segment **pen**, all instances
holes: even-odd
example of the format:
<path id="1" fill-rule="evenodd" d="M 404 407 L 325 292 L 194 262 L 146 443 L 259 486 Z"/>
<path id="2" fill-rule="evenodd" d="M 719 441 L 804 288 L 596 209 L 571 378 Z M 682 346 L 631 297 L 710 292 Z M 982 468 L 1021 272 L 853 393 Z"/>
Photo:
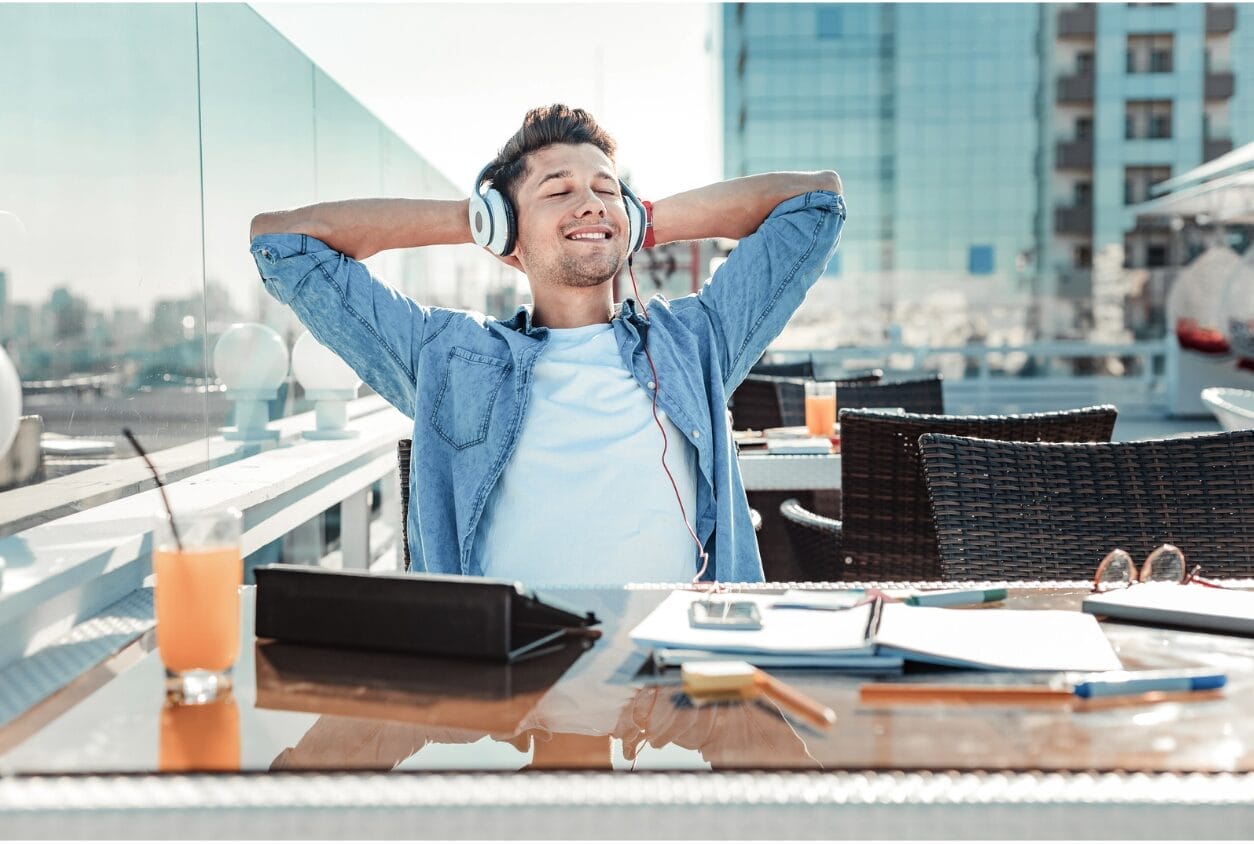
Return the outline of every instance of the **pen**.
<path id="1" fill-rule="evenodd" d="M 1160 691 L 1202 691 L 1222 688 L 1226 683 L 1226 674 L 1210 669 L 1171 669 L 1150 671 L 1112 671 L 1088 675 L 1080 679 L 1074 686 L 1075 695 L 1084 698 L 1118 696 Z"/>
<path id="2" fill-rule="evenodd" d="M 1072 690 L 1043 686 L 947 685 L 929 683 L 868 683 L 860 686 L 860 698 L 863 703 L 891 704 L 896 703 L 971 703 L 1028 705 L 1049 704 L 1054 705 L 1075 700 Z"/>
<path id="3" fill-rule="evenodd" d="M 1166 702 L 1192 703 L 1219 699 L 1223 696 L 1219 689 L 1191 691 L 1156 691 L 1133 694 L 1122 694 L 1096 698 L 1081 698 L 1071 690 L 1042 686 L 998 687 L 994 686 L 885 683 L 887 684 L 864 684 L 860 691 L 861 703 L 880 706 L 942 704 L 1027 706 L 1040 705 L 1070 707 L 1073 711 L 1090 712 L 1120 707 L 1143 706 Z"/>
<path id="4" fill-rule="evenodd" d="M 1226 675 L 1207 669 L 1181 669 L 1158 671 L 1112 671 L 1085 675 L 1073 686 L 907 683 L 868 683 L 860 686 L 860 698 L 863 703 L 895 704 L 926 703 L 1013 704 L 1023 705 L 1064 703 L 1071 701 L 1088 702 L 1099 697 L 1112 702 L 1145 703 L 1176 698 L 1189 700 L 1210 699 L 1226 684 Z"/>
<path id="5" fill-rule="evenodd" d="M 939 607 L 972 604 L 988 603 L 1002 601 L 1007 598 L 1008 590 L 1004 588 L 995 589 L 943 590 L 918 593 L 905 599 L 904 603 L 913 606 L 926 606 Z"/>

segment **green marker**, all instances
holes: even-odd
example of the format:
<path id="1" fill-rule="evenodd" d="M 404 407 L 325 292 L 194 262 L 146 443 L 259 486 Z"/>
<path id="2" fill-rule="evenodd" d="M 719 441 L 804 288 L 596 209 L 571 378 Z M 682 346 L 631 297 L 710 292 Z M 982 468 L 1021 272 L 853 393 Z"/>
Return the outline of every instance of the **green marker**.
<path id="1" fill-rule="evenodd" d="M 1007 598 L 1008 590 L 1004 588 L 996 589 L 968 589 L 928 591 L 908 597 L 904 602 L 908 605 L 938 607 L 988 603 L 1002 601 Z"/>

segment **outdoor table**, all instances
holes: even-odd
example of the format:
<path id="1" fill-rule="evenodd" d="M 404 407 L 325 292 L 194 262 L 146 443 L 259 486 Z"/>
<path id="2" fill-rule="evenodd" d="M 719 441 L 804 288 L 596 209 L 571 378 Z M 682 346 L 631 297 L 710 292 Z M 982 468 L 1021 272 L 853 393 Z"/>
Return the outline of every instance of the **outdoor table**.
<path id="1" fill-rule="evenodd" d="M 837 490 L 841 488 L 841 456 L 839 452 L 827 454 L 773 454 L 762 452 L 741 453 L 739 460 L 742 479 L 746 490 L 752 492 L 794 490 Z"/>
<path id="2" fill-rule="evenodd" d="M 858 703 L 859 675 L 779 671 L 792 685 L 836 710 L 836 725 L 826 732 L 788 721 L 771 705 L 757 702 L 694 707 L 679 692 L 677 671 L 657 674 L 627 634 L 668 592 L 661 587 L 559 591 L 562 602 L 593 611 L 604 621 L 599 641 L 574 640 L 546 656 L 509 666 L 392 654 L 338 651 L 255 640 L 252 634 L 254 588 L 243 589 L 242 652 L 235 668 L 235 717 L 199 717 L 195 707 L 163 711 L 163 672 L 151 630 L 0 730 L 0 826 L 7 836 L 178 837 L 373 837 L 772 837 L 1245 837 L 1254 821 L 1254 639 L 1103 622 L 1103 628 L 1127 668 L 1204 665 L 1228 672 L 1229 685 L 1221 698 L 1088 711 L 1045 707 L 931 705 L 881 709 Z M 1073 584 L 1011 584 L 1007 607 L 1077 610 L 1086 590 Z M 989 677 L 985 672 L 945 672 L 955 683 Z M 937 679 L 933 669 L 911 669 L 909 679 Z M 228 769 L 212 773 L 176 770 L 197 766 Z M 766 584 L 736 589 L 777 590 L 786 584 Z"/>

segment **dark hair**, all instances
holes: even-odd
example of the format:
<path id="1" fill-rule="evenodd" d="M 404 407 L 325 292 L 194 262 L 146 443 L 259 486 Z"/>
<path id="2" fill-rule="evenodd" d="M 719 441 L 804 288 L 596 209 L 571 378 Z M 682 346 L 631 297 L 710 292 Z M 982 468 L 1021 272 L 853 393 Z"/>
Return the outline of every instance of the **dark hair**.
<path id="1" fill-rule="evenodd" d="M 506 142 L 490 165 L 485 177 L 491 180 L 492 186 L 516 203 L 515 191 L 518 183 L 528 172 L 527 158 L 530 154 L 555 144 L 594 144 L 612 160 L 616 149 L 615 141 L 595 120 L 590 113 L 582 109 L 573 109 L 563 104 L 533 108 L 526 114 L 521 128 Z"/>

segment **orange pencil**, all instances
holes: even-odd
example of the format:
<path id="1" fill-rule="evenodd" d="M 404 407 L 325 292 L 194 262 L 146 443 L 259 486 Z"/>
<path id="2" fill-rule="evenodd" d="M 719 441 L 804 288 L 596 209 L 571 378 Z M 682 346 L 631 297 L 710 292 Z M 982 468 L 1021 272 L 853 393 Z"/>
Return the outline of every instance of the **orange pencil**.
<path id="1" fill-rule="evenodd" d="M 1076 700 L 1073 691 L 1045 686 L 1028 686 L 1014 687 L 974 685 L 951 685 L 916 683 L 868 683 L 860 687 L 861 703 L 882 704 L 971 703 L 976 704 L 1055 705 Z"/>

